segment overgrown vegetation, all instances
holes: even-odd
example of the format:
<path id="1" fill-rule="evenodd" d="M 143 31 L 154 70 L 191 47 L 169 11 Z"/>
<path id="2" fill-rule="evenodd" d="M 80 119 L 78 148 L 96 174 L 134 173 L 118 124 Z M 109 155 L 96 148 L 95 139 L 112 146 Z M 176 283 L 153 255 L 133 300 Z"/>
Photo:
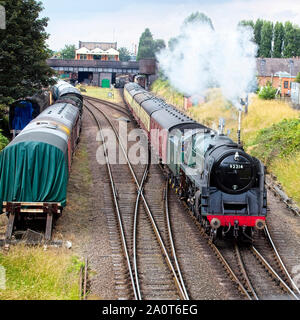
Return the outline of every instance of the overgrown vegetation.
<path id="1" fill-rule="evenodd" d="M 82 262 L 76 257 L 72 256 L 64 250 L 49 250 L 45 251 L 42 247 L 38 248 L 34 248 L 18 246 L 10 249 L 9 253 L 0 253 L 0 265 L 5 268 L 6 276 L 6 290 L 0 290 L 0 300 L 75 300 L 79 299 L 79 272 Z"/>
<path id="2" fill-rule="evenodd" d="M 0 130 L 0 151 L 6 147 L 6 146 L 9 142 L 9 141 L 2 133 L 1 134 L 2 130 Z"/>
<path id="3" fill-rule="evenodd" d="M 266 86 L 262 87 L 258 94 L 259 98 L 266 100 L 270 100 L 275 98 L 277 90 L 276 88 L 272 87 L 272 85 L 268 83 Z"/>
<path id="4" fill-rule="evenodd" d="M 282 158 L 290 156 L 295 154 L 300 151 L 300 118 L 296 119 L 285 119 L 278 123 L 274 124 L 270 127 L 260 130 L 252 143 L 254 146 L 252 149 L 251 153 L 264 161 L 267 165 L 271 163 L 274 158 L 278 157 Z"/>

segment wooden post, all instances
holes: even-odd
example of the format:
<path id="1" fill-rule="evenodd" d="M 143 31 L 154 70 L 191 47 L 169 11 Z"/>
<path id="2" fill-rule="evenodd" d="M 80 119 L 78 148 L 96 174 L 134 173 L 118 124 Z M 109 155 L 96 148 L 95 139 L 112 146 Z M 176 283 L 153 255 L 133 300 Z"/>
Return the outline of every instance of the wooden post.
<path id="1" fill-rule="evenodd" d="M 12 236 L 13 228 L 14 226 L 15 214 L 14 210 L 11 211 L 9 215 L 9 219 L 7 228 L 6 233 L 6 240 L 11 240 Z"/>
<path id="2" fill-rule="evenodd" d="M 47 214 L 46 231 L 45 235 L 45 239 L 46 241 L 50 241 L 51 240 L 52 228 L 53 217 L 53 213 L 51 209 L 50 208 Z"/>

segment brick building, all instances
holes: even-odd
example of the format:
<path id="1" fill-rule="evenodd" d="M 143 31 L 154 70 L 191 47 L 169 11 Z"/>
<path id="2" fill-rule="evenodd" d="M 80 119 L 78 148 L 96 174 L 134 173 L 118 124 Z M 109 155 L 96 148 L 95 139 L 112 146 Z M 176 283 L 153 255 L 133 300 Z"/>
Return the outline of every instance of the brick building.
<path id="1" fill-rule="evenodd" d="M 80 49 L 76 50 L 75 60 L 90 60 L 113 61 L 119 61 L 119 53 L 117 50 L 117 43 L 115 42 L 112 43 L 108 42 L 85 42 L 79 41 L 79 48 Z"/>
<path id="2" fill-rule="evenodd" d="M 280 89 L 281 96 L 290 96 L 292 84 L 297 75 L 300 70 L 300 58 L 298 57 L 296 58 L 258 58 L 256 62 L 257 66 L 257 77 L 259 86 L 265 86 L 269 81 L 273 87 Z"/>

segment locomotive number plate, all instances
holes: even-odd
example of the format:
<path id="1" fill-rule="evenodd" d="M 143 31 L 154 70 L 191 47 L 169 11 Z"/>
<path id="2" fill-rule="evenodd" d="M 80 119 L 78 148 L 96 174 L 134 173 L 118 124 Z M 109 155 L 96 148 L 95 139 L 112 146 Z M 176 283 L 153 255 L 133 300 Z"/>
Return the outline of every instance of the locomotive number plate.
<path id="1" fill-rule="evenodd" d="M 229 165 L 230 169 L 244 169 L 244 166 L 240 164 L 231 164 Z"/>

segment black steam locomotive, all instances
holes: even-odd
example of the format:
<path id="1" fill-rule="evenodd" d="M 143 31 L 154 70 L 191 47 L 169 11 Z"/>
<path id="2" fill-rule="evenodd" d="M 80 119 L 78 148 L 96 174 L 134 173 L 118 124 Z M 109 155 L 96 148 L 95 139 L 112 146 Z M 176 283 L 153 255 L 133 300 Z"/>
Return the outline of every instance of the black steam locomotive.
<path id="1" fill-rule="evenodd" d="M 239 144 L 235 143 L 228 137 L 198 123 L 134 83 L 128 83 L 124 89 L 124 97 L 134 117 L 138 123 L 147 132 L 152 147 L 169 173 L 170 182 L 179 194 L 186 202 L 194 214 L 213 239 L 230 235 L 236 238 L 243 236 L 250 239 L 255 226 L 258 229 L 264 229 L 267 210 L 264 166 L 259 160 L 247 154 Z"/>

